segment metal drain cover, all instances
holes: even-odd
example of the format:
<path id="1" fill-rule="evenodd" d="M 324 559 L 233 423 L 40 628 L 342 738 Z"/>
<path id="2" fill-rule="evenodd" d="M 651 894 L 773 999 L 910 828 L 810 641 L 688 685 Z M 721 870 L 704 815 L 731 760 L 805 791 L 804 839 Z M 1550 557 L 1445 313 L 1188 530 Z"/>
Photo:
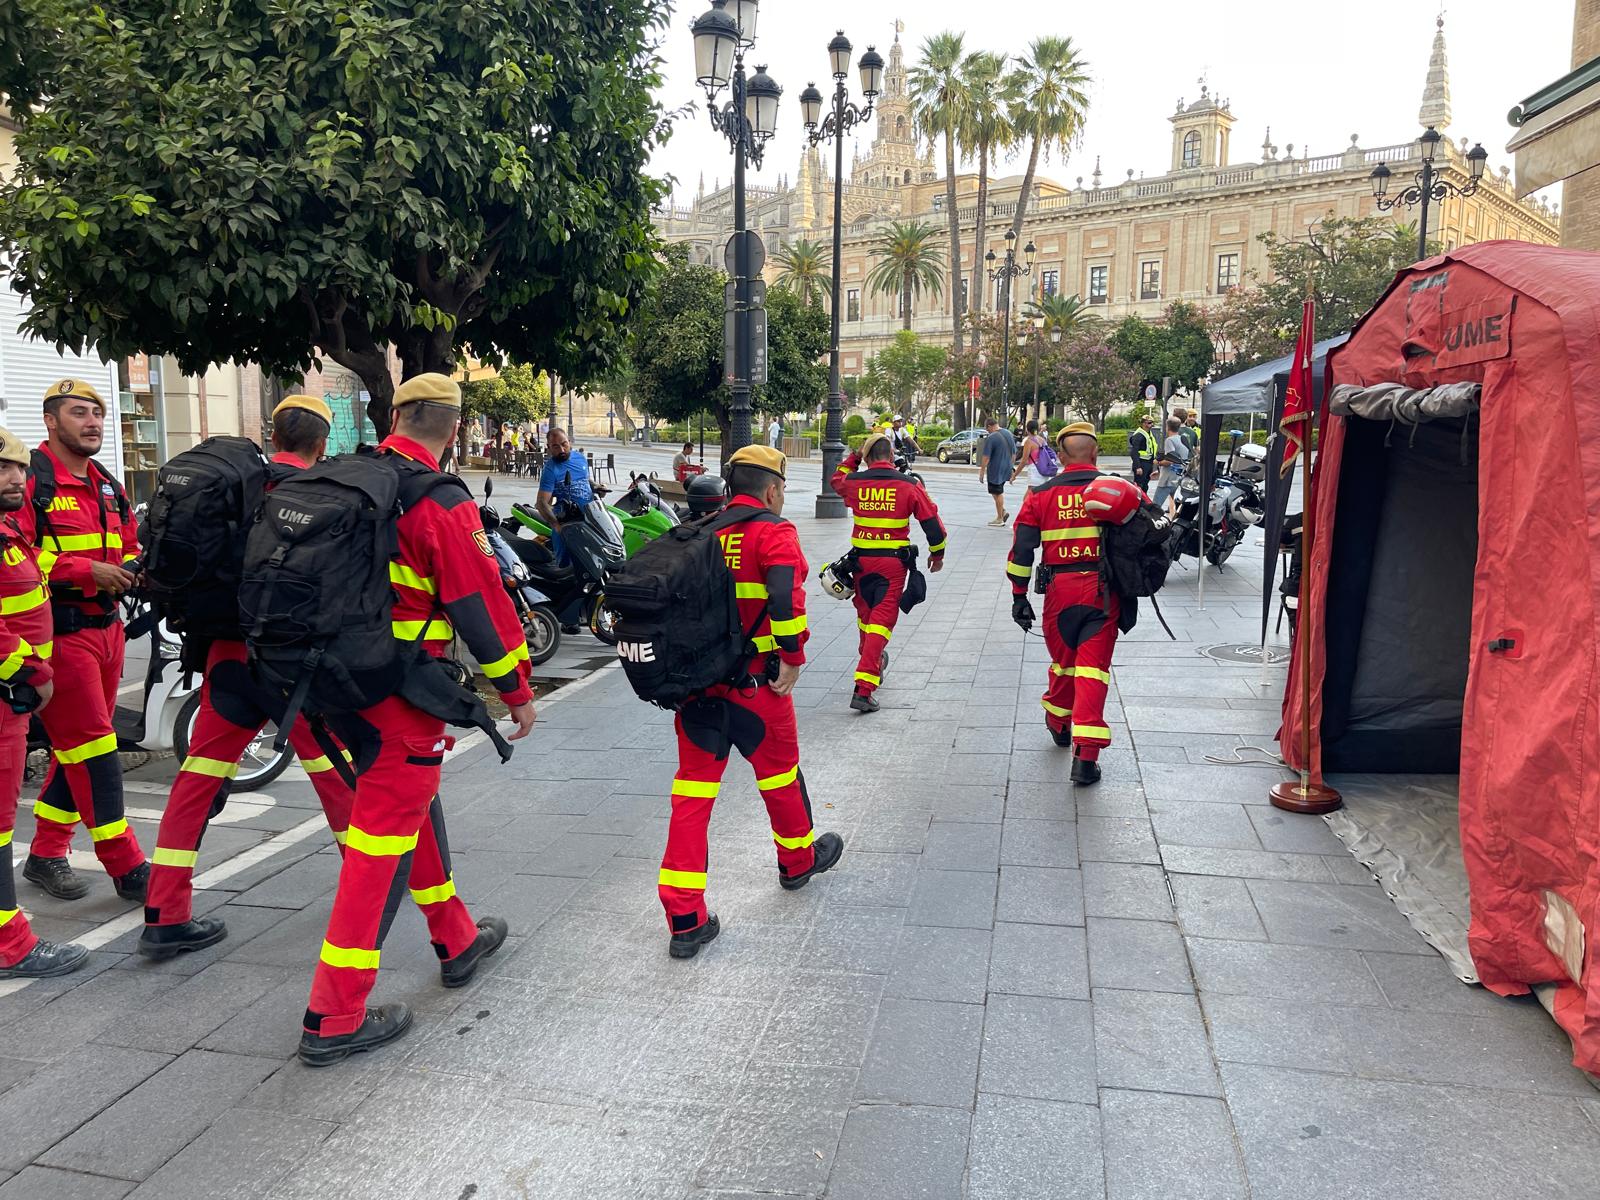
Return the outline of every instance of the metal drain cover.
<path id="1" fill-rule="evenodd" d="M 1268 646 L 1263 660 L 1263 648 L 1258 644 L 1230 644 L 1209 645 L 1198 647 L 1198 651 L 1201 655 L 1222 663 L 1245 665 L 1279 664 L 1288 661 L 1289 650 Z"/>

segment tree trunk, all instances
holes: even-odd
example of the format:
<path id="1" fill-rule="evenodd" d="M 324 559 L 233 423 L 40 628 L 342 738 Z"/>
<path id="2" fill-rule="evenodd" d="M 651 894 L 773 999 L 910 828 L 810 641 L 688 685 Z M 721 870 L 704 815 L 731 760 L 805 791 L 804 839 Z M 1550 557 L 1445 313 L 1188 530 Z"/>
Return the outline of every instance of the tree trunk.
<path id="1" fill-rule="evenodd" d="M 1021 231 L 1025 219 L 1027 206 L 1034 181 L 1041 149 L 1040 137 L 1036 134 L 1033 141 L 1028 164 L 1016 205 L 1011 226 L 1012 233 L 1016 235 L 1015 242 L 1021 242 Z M 1008 278 L 1003 285 L 1004 293 L 1009 293 L 1013 282 Z M 1020 244 L 1016 252 L 1021 253 Z"/>
<path id="2" fill-rule="evenodd" d="M 951 310 L 953 322 L 953 353 L 958 356 L 964 352 L 963 315 L 961 309 L 961 282 L 962 276 L 960 245 L 960 225 L 957 207 L 955 142 L 954 129 L 947 128 L 945 142 L 946 182 L 946 203 L 950 244 L 950 263 Z M 957 399 L 956 406 L 958 427 L 964 427 L 966 422 L 965 400 Z"/>
<path id="3" fill-rule="evenodd" d="M 989 183 L 989 146 L 986 141 L 979 144 L 979 175 L 974 253 L 974 268 L 971 292 L 973 298 L 971 306 L 975 315 L 980 316 L 984 307 L 986 276 L 983 256 L 985 252 L 987 232 L 987 210 Z"/>
<path id="4" fill-rule="evenodd" d="M 902 304 L 903 330 L 911 331 L 913 322 L 912 303 L 912 287 L 913 283 L 912 272 L 908 269 L 903 273 L 901 298 Z"/>

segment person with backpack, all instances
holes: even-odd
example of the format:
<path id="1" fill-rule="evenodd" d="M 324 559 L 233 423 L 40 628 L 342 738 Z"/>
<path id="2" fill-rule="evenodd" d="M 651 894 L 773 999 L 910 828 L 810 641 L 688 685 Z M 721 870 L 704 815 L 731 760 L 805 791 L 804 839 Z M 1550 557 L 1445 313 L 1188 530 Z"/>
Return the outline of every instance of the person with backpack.
<path id="1" fill-rule="evenodd" d="M 909 611 L 927 588 L 916 568 L 915 550 L 910 541 L 911 520 L 918 520 L 928 542 L 929 570 L 936 573 L 943 568 L 947 534 L 934 503 L 919 483 L 894 469 L 895 445 L 881 434 L 875 434 L 842 461 L 830 482 L 855 517 L 851 541 L 852 557 L 856 560 L 854 602 L 858 613 L 859 655 L 850 707 L 860 713 L 874 713 L 880 707 L 875 695 L 888 664 L 887 646 L 901 610 Z"/>
<path id="2" fill-rule="evenodd" d="M 1026 435 L 1021 446 L 1019 458 L 1010 481 L 1015 482 L 1019 477 L 1023 478 L 1026 487 L 1035 487 L 1054 477 L 1060 470 L 1060 462 L 1045 436 L 1041 434 L 1038 420 L 1029 419 L 1026 426 Z"/>
<path id="3" fill-rule="evenodd" d="M 738 680 L 710 685 L 677 707 L 678 766 L 671 789 L 671 820 L 657 884 L 670 932 L 669 955 L 689 959 L 720 933 L 719 919 L 707 908 L 708 825 L 732 749 L 736 749 L 751 765 L 770 819 L 781 888 L 795 891 L 839 862 L 845 843 L 837 833 L 816 834 L 800 761 L 798 730 L 792 693 L 805 659 L 808 622 L 805 605 L 807 566 L 794 525 L 783 519 L 787 457 L 770 447 L 754 445 L 737 450 L 729 459 L 730 504 L 711 520 L 736 597 L 739 618 L 752 651 Z"/>
<path id="4" fill-rule="evenodd" d="M 50 661 L 53 624 L 47 589 L 38 561 L 39 552 L 23 534 L 13 515 L 23 509 L 29 455 L 20 439 L 0 427 L 0 518 L 0 980 L 48 978 L 68 974 L 84 966 L 90 953 L 85 946 L 40 940 L 18 905 L 12 868 L 11 841 L 28 752 L 27 735 L 30 715 L 48 704 L 55 689 Z"/>
<path id="5" fill-rule="evenodd" d="M 1012 619 L 1026 632 L 1036 619 L 1027 591 L 1035 554 L 1042 550 L 1037 589 L 1044 593 L 1044 634 L 1051 661 L 1047 688 L 1041 702 L 1050 734 L 1057 745 L 1075 747 L 1070 779 L 1079 786 L 1100 780 L 1099 754 L 1111 739 L 1104 712 L 1119 624 L 1121 597 L 1103 580 L 1101 521 L 1120 522 L 1138 508 L 1143 495 L 1128 481 L 1101 474 L 1096 465 L 1098 441 L 1092 424 L 1081 422 L 1065 426 L 1056 437 L 1065 468 L 1058 476 L 1028 493 L 1016 519 L 1013 546 L 1005 569 L 1013 592 Z"/>
<path id="6" fill-rule="evenodd" d="M 1128 448 L 1132 463 L 1133 480 L 1143 493 L 1148 495 L 1157 451 L 1153 417 L 1145 412 L 1139 419 L 1139 426 L 1128 434 Z"/>
<path id="7" fill-rule="evenodd" d="M 150 868 L 124 813 L 123 782 L 113 718 L 122 675 L 126 639 L 117 599 L 136 582 L 127 565 L 136 559 L 140 548 L 130 505 L 120 485 L 93 460 L 103 444 L 106 405 L 94 387 L 81 380 L 63 379 L 49 387 L 43 403 L 47 440 L 32 453 L 26 504 L 17 516 L 23 533 L 39 550 L 39 563 L 49 583 L 54 626 L 53 663 L 57 687 L 55 700 L 39 714 L 52 748 L 50 764 L 34 808 L 36 827 L 22 875 L 58 899 L 73 900 L 88 894 L 89 886 L 67 863 L 75 824 L 81 819 L 89 830 L 95 852 L 122 899 L 143 904 Z"/>
<path id="8" fill-rule="evenodd" d="M 378 523 L 392 529 L 396 551 L 385 567 L 393 598 L 383 597 L 393 637 L 382 648 L 403 672 L 383 697 L 357 711 L 326 714 L 356 758 L 357 783 L 328 930 L 316 965 L 298 1055 L 309 1066 L 324 1066 L 393 1041 L 409 1029 L 412 1014 L 404 1003 L 366 1007 L 378 971 L 381 943 L 399 900 L 398 881 L 423 863 L 443 882 L 413 898 L 424 908 L 445 987 L 462 987 L 507 938 L 507 922 L 495 916 L 474 922 L 449 876 L 443 836 L 432 821 L 446 751 L 453 746 L 434 681 L 449 682 L 439 662 L 459 634 L 518 725 L 510 740 L 526 738 L 535 721 L 525 640 L 470 493 L 458 478 L 439 472 L 439 457 L 454 441 L 460 420 L 461 390 L 448 376 L 428 372 L 402 382 L 392 398 L 393 429 L 375 456 L 357 455 L 349 466 L 337 458 L 277 488 L 247 552 L 241 607 L 253 656 L 271 656 L 279 622 L 267 620 L 274 588 L 286 588 L 289 549 L 282 540 L 264 562 L 258 558 L 278 522 L 289 545 L 320 520 L 316 489 L 336 480 L 378 479 L 377 471 L 392 472 L 399 489 Z M 316 675 L 324 650 L 318 645 L 308 657 L 312 674 L 296 682 L 286 719 L 293 721 L 297 697 L 331 692 L 343 682 L 333 674 Z M 338 582 L 353 592 L 371 566 L 346 555 Z M 326 655 L 360 654 L 334 634 L 327 642 Z M 343 530 L 362 524 L 349 510 L 332 520 Z M 475 699 L 457 687 L 452 694 L 465 703 Z"/>

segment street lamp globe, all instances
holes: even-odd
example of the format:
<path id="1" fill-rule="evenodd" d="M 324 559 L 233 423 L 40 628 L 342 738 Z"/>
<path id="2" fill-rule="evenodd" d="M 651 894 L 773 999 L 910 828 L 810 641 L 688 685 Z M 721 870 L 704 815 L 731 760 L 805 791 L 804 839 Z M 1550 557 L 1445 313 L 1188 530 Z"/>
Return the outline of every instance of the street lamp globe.
<path id="1" fill-rule="evenodd" d="M 738 30 L 740 43 L 747 48 L 752 46 L 755 40 L 759 0 L 729 0 L 731 13 Z"/>
<path id="2" fill-rule="evenodd" d="M 749 81 L 746 87 L 746 117 L 755 135 L 763 139 L 770 139 L 776 132 L 778 110 L 782 89 L 767 73 L 765 65 L 756 67 L 756 73 Z"/>
<path id="3" fill-rule="evenodd" d="M 1443 137 L 1433 126 L 1429 126 L 1419 138 L 1421 156 L 1425 162 L 1432 163 L 1435 159 L 1438 147 Z"/>
<path id="4" fill-rule="evenodd" d="M 1488 156 L 1487 152 L 1480 143 L 1475 145 L 1467 156 L 1471 179 L 1476 182 L 1481 179 L 1485 170 Z"/>
<path id="5" fill-rule="evenodd" d="M 996 253 L 992 248 L 985 254 L 985 260 L 991 267 L 997 262 L 997 257 Z"/>
<path id="6" fill-rule="evenodd" d="M 1385 163 L 1379 162 L 1370 174 L 1374 197 L 1380 200 L 1384 199 L 1387 194 L 1390 179 L 1392 173 Z"/>
<path id="7" fill-rule="evenodd" d="M 739 43 L 739 28 L 734 19 L 725 11 L 727 0 L 712 0 L 713 7 L 692 23 L 691 30 L 694 40 L 697 83 L 710 91 L 715 92 L 728 84 L 732 77 L 733 64 Z"/>
<path id="8" fill-rule="evenodd" d="M 1036 246 L 1031 240 L 1024 246 L 1025 264 L 1031 271 L 1033 265 L 1036 253 Z"/>
<path id="9" fill-rule="evenodd" d="M 859 67 L 862 90 L 869 102 L 881 94 L 885 65 L 883 57 L 877 53 L 874 47 L 870 46 L 860 59 Z"/>
<path id="10" fill-rule="evenodd" d="M 803 122 L 808 130 L 814 131 L 821 120 L 824 97 L 813 81 L 802 92 L 799 97 L 802 108 Z"/>
<path id="11" fill-rule="evenodd" d="M 833 77 L 842 80 L 848 76 L 850 70 L 852 54 L 852 44 L 841 29 L 830 42 L 828 48 Z"/>
<path id="12" fill-rule="evenodd" d="M 1007 244 L 1007 248 L 1008 252 L 1014 249 L 1017 233 L 1013 229 L 1008 229 L 1004 236 Z"/>
<path id="13" fill-rule="evenodd" d="M 1058 344 L 1062 341 L 1062 331 L 1060 327 L 1056 326 L 1051 329 L 1050 334 L 1051 343 Z"/>

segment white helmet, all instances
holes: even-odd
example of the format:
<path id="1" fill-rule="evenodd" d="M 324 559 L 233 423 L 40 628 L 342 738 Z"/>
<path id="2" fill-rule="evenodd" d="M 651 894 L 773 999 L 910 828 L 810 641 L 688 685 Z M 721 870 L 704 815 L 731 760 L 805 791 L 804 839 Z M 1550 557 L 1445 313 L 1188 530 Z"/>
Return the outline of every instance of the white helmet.
<path id="1" fill-rule="evenodd" d="M 836 599 L 849 600 L 853 598 L 855 591 L 853 580 L 853 572 L 849 569 L 848 557 L 825 565 L 819 573 L 818 577 L 825 592 Z"/>

